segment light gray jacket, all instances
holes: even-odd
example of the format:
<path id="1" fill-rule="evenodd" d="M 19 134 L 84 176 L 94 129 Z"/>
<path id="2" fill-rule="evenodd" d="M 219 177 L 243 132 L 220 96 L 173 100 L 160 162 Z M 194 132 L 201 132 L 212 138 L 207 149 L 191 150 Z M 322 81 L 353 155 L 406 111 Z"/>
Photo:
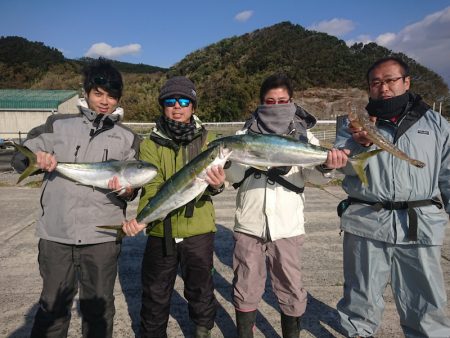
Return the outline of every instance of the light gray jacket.
<path id="1" fill-rule="evenodd" d="M 245 171 L 250 167 L 237 163 L 232 163 L 230 167 L 225 170 L 227 181 L 231 183 L 241 182 L 236 198 L 236 210 L 234 231 L 249 234 L 267 240 L 273 241 L 284 238 L 288 238 L 305 234 L 304 223 L 305 225 L 304 213 L 305 197 L 303 193 L 297 193 L 286 188 L 276 182 L 271 181 L 263 174 L 259 176 L 251 175 L 245 178 Z M 325 184 L 333 178 L 334 171 L 325 173 L 314 167 L 306 168 L 294 166 L 282 177 L 288 182 L 299 188 L 304 187 L 306 181 L 316 184 Z M 297 107 L 298 117 L 296 123 L 291 125 L 297 133 L 296 137 L 318 146 L 320 141 L 307 129 L 315 125 L 316 119 L 301 108 Z M 253 120 L 251 118 L 246 124 L 243 130 L 237 132 L 237 134 L 246 134 Z"/>
<path id="2" fill-rule="evenodd" d="M 368 186 L 364 187 L 351 169 L 345 168 L 346 177 L 343 182 L 343 187 L 350 197 L 370 202 L 389 201 L 413 201 L 430 199 L 434 197 L 441 198 L 445 209 L 440 209 L 434 205 L 415 208 L 418 218 L 418 237 L 416 243 L 432 245 L 443 245 L 444 233 L 450 211 L 450 127 L 448 122 L 440 115 L 432 110 L 418 97 L 412 108 L 400 121 L 397 126 L 389 121 L 377 120 L 377 127 L 384 136 L 412 158 L 425 162 L 426 166 L 422 168 L 417 168 L 402 160 L 384 151 L 368 160 L 365 170 L 369 180 Z M 398 210 L 391 210 L 383 209 L 376 211 L 368 204 L 355 203 L 350 205 L 343 214 L 341 218 L 341 229 L 352 234 L 389 243 L 410 244 L 415 242 L 408 241 L 407 236 L 409 224 L 409 220 L 406 209 Z M 354 142 L 348 130 L 348 120 L 338 132 L 335 144 L 336 148 L 346 148 L 351 150 L 353 154 L 368 151 L 375 147 L 365 148 Z"/>
<path id="3" fill-rule="evenodd" d="M 115 240 L 115 235 L 104 231 L 98 231 L 96 225 L 118 225 L 123 221 L 126 208 L 126 202 L 110 191 L 79 185 L 55 172 L 45 173 L 40 201 L 41 207 L 41 213 L 37 222 L 36 233 L 39 238 L 62 243 L 79 245 L 101 243 Z M 31 130 L 24 145 L 34 152 L 43 151 L 54 154 L 58 162 L 99 162 L 109 160 L 128 160 L 137 159 L 139 146 L 139 139 L 137 135 L 116 121 L 117 117 L 113 115 L 105 120 L 105 115 L 96 129 L 96 113 L 84 107 L 80 107 L 81 114 L 71 115 L 53 115 L 48 118 L 45 124 Z M 21 156 L 15 156 L 13 166 L 19 170 L 23 165 Z"/>

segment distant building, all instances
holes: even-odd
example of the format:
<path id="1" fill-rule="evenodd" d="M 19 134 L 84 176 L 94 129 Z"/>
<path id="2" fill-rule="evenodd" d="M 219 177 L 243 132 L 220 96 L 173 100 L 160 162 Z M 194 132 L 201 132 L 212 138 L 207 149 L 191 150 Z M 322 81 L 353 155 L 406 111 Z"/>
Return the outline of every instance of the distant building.
<path id="1" fill-rule="evenodd" d="M 19 131 L 22 137 L 26 137 L 26 134 L 33 128 L 44 123 L 49 115 L 56 114 L 72 114 L 80 112 L 77 107 L 78 97 L 77 91 L 73 90 L 42 90 L 20 89 L 5 89 L 0 91 L 0 138 L 19 138 Z"/>

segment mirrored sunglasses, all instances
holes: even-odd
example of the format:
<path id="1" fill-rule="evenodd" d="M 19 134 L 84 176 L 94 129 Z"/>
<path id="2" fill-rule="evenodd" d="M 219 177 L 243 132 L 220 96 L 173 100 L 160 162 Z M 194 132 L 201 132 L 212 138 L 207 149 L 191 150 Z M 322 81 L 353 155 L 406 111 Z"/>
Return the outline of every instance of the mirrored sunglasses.
<path id="1" fill-rule="evenodd" d="M 191 102 L 191 100 L 186 98 L 168 98 L 163 100 L 163 105 L 166 107 L 174 107 L 177 101 L 181 108 L 182 107 L 188 107 Z"/>

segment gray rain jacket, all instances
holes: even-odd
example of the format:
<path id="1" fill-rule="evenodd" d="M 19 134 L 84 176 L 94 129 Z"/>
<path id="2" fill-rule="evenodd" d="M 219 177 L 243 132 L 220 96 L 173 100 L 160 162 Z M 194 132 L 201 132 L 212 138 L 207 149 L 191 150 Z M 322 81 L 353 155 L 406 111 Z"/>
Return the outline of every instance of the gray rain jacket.
<path id="1" fill-rule="evenodd" d="M 360 200 L 372 202 L 399 201 L 415 201 L 436 198 L 442 199 L 445 210 L 433 205 L 415 208 L 418 222 L 417 242 L 410 242 L 407 237 L 409 224 L 407 209 L 397 210 L 388 210 L 383 208 L 378 211 L 374 210 L 371 205 L 359 203 L 352 204 L 346 209 L 341 218 L 341 229 L 352 234 L 388 243 L 407 244 L 415 243 L 433 245 L 442 245 L 450 211 L 450 125 L 442 116 L 432 110 L 421 100 L 420 96 L 415 94 L 411 109 L 400 120 L 397 124 L 382 120 L 377 120 L 377 127 L 384 136 L 412 158 L 425 162 L 426 166 L 422 168 L 417 168 L 406 162 L 384 151 L 368 160 L 365 169 L 369 182 L 368 186 L 364 187 L 349 165 L 345 169 L 346 176 L 343 182 L 343 188 L 349 196 Z M 348 121 L 339 129 L 335 144 L 336 148 L 346 148 L 352 150 L 352 155 L 374 149 L 374 147 L 365 148 L 354 142 L 348 129 Z"/>
<path id="2" fill-rule="evenodd" d="M 115 234 L 105 231 L 98 231 L 96 225 L 120 225 L 124 218 L 127 203 L 109 190 L 105 190 L 79 185 L 54 171 L 50 173 L 45 173 L 40 201 L 41 211 L 36 227 L 36 234 L 40 238 L 61 243 L 81 245 L 101 243 L 115 240 Z M 99 162 L 109 160 L 127 160 L 138 159 L 139 137 L 130 130 L 117 122 L 117 116 L 111 115 L 102 116 L 80 105 L 81 114 L 67 115 L 53 115 L 48 118 L 45 124 L 32 129 L 29 133 L 24 145 L 34 152 L 43 151 L 54 154 L 58 162 Z M 12 165 L 19 171 L 23 168 L 23 156 L 17 155 L 13 159 Z"/>

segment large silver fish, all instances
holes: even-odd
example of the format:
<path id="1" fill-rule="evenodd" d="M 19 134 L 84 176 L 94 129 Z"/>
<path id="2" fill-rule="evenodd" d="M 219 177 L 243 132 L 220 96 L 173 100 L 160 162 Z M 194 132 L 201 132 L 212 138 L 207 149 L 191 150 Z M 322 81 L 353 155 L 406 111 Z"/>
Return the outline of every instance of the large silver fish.
<path id="1" fill-rule="evenodd" d="M 207 175 L 206 172 L 213 166 L 219 166 L 223 167 L 231 154 L 230 150 L 218 146 L 216 147 L 211 147 L 201 153 L 167 180 L 161 187 L 156 194 L 140 212 L 136 218 L 137 222 L 148 224 L 156 220 L 162 220 L 172 211 L 185 205 L 203 193 L 208 185 L 206 179 Z M 117 235 L 120 239 L 125 236 L 121 225 L 106 225 L 97 227 L 104 229 L 117 230 Z"/>
<path id="2" fill-rule="evenodd" d="M 209 144 L 214 147 L 219 146 L 231 150 L 232 154 L 229 159 L 233 161 L 259 168 L 282 166 L 301 166 L 306 167 L 313 166 L 324 163 L 327 158 L 328 149 L 288 137 L 272 134 L 250 134 L 245 134 L 229 136 L 217 139 Z M 373 151 L 359 154 L 348 159 L 363 184 L 367 184 L 367 178 L 364 171 L 364 162 L 370 157 L 375 155 L 383 149 L 378 149 Z"/>
<path id="3" fill-rule="evenodd" d="M 369 116 L 367 112 L 363 110 L 358 110 L 350 107 L 348 118 L 354 127 L 361 128 L 367 132 L 367 138 L 374 144 L 390 153 L 395 156 L 403 160 L 407 161 L 411 164 L 419 168 L 425 167 L 425 163 L 415 159 L 410 158 L 409 156 L 399 149 L 382 135 L 372 121 L 370 121 Z"/>
<path id="4" fill-rule="evenodd" d="M 157 173 L 157 169 L 153 164 L 141 161 L 133 160 L 131 161 L 113 161 L 89 163 L 78 163 L 58 162 L 55 170 L 62 175 L 72 180 L 84 185 L 95 187 L 103 189 L 108 189 L 108 183 L 114 176 L 118 177 L 120 185 L 123 187 L 131 186 L 133 188 L 141 187 L 153 179 Z M 28 158 L 29 165 L 24 171 L 19 178 L 18 183 L 30 175 L 40 170 L 36 165 L 36 155 L 26 147 L 14 143 L 13 146 L 20 152 Z"/>

